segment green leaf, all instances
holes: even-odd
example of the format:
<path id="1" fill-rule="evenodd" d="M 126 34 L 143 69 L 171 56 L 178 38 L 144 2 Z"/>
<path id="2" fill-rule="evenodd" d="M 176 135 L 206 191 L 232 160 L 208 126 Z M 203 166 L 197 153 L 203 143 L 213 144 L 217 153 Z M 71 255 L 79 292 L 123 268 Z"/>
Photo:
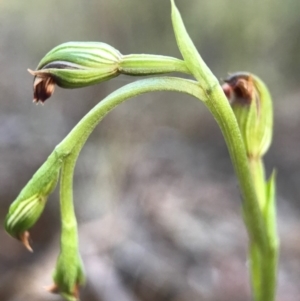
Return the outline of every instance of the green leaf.
<path id="1" fill-rule="evenodd" d="M 267 234 L 273 248 L 277 248 L 279 243 L 279 240 L 277 235 L 276 214 L 276 172 L 274 169 L 269 179 L 266 184 L 266 204 L 264 212 L 264 218 L 266 223 L 267 229 Z"/>
<path id="2" fill-rule="evenodd" d="M 214 85 L 218 84 L 218 81 L 201 57 L 194 44 L 189 36 L 187 32 L 180 14 L 175 4 L 174 0 L 171 0 L 172 10 L 172 22 L 175 35 L 179 49 L 185 61 L 188 68 L 193 75 L 199 82 L 202 88 L 206 90 L 210 90 Z"/>

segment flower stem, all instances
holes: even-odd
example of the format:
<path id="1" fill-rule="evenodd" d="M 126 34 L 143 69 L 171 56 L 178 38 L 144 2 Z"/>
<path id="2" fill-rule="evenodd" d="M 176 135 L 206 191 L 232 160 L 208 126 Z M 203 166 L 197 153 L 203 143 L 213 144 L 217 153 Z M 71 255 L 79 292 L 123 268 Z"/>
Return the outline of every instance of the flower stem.
<path id="1" fill-rule="evenodd" d="M 74 169 L 76 162 L 77 155 L 75 151 L 67 157 L 64 161 L 62 168 L 61 174 L 60 189 L 60 203 L 62 228 L 61 237 L 61 251 L 69 250 L 71 246 L 78 246 L 77 220 L 76 219 L 73 201 L 73 177 Z"/>
<path id="2" fill-rule="evenodd" d="M 214 116 L 218 116 L 217 121 L 224 135 L 239 181 L 243 198 L 243 209 L 245 221 L 250 237 L 250 264 L 252 283 L 255 301 L 272 301 L 275 299 L 276 287 L 276 281 L 278 254 L 278 241 L 276 231 L 275 200 L 275 192 L 267 193 L 267 188 L 265 183 L 263 162 L 261 160 L 248 162 L 243 142 L 239 142 L 240 131 L 236 127 L 235 123 L 229 115 L 233 112 L 226 108 L 226 103 L 218 100 L 218 91 L 211 93 L 210 100 L 206 102 Z M 275 186 L 273 176 L 270 181 L 273 181 L 271 186 Z"/>
<path id="3" fill-rule="evenodd" d="M 242 196 L 243 198 L 243 205 L 245 222 L 251 242 L 255 242 L 259 248 L 264 251 L 267 247 L 267 232 L 264 223 L 263 218 L 257 199 L 257 197 L 246 154 L 244 143 L 241 136 L 240 130 L 233 112 L 222 90 L 219 85 L 214 85 L 208 92 L 208 100 L 206 104 L 215 118 L 220 127 L 226 142 L 234 168 L 238 178 Z"/>
<path id="4" fill-rule="evenodd" d="M 261 211 L 263 214 L 264 223 L 267 230 L 267 246 L 266 250 L 257 250 L 257 246 L 253 243 L 250 244 L 251 279 L 255 297 L 255 300 L 264 301 L 272 301 L 275 299 L 277 275 L 278 248 L 276 231 L 272 229 L 276 219 L 275 214 L 266 214 L 270 210 L 274 210 L 275 206 L 274 199 L 274 195 L 270 196 L 267 192 L 268 186 L 265 182 L 265 177 L 264 164 L 262 158 L 249 158 L 249 164 L 254 184 L 256 190 Z"/>
<path id="5" fill-rule="evenodd" d="M 193 96 L 203 101 L 211 112 L 219 125 L 225 138 L 234 167 L 239 181 L 244 202 L 244 207 L 246 214 L 245 218 L 248 231 L 252 241 L 257 243 L 260 249 L 266 249 L 267 235 L 258 203 L 248 163 L 244 146 L 236 119 L 228 102 L 221 88 L 218 84 L 214 86 L 208 91 L 203 91 L 199 86 L 197 82 L 183 79 L 168 77 L 160 77 L 141 80 L 127 85 L 117 90 L 108 96 L 92 109 L 77 125 L 63 141 L 56 147 L 56 151 L 63 154 L 72 152 L 76 146 L 78 153 L 93 130 L 100 121 L 114 108 L 121 103 L 128 99 L 145 93 L 157 91 L 173 91 L 185 93 Z"/>
<path id="6" fill-rule="evenodd" d="M 60 293 L 66 300 L 71 301 L 79 300 L 79 287 L 85 283 L 85 278 L 83 265 L 79 254 L 78 237 L 77 222 L 74 209 L 73 198 L 73 174 L 79 149 L 75 148 L 73 152 L 69 156 L 65 158 L 62 168 L 61 176 L 60 191 L 61 226 L 61 242 L 60 253 L 57 260 L 56 268 L 53 275 L 54 285 L 50 290 L 51 292 Z"/>
<path id="7" fill-rule="evenodd" d="M 68 135 L 54 150 L 61 156 L 72 153 L 75 147 L 80 149 L 84 144 L 87 139 L 99 122 L 113 109 L 120 104 L 129 99 L 146 93 L 158 91 L 173 91 L 185 93 L 193 96 L 199 99 L 204 99 L 205 95 L 202 90 L 195 81 L 182 79 L 173 77 L 155 77 L 141 80 L 126 85 L 112 93 L 100 102 L 92 109 L 82 119 L 73 129 Z"/>
<path id="8" fill-rule="evenodd" d="M 204 103 L 213 115 L 223 133 L 240 186 L 243 199 L 243 205 L 245 222 L 250 238 L 250 242 L 257 247 L 258 254 L 266 254 L 269 252 L 267 231 L 259 205 L 243 142 L 237 121 L 233 112 L 224 94 L 222 89 L 218 83 L 213 84 L 204 90 L 200 87 L 198 82 L 185 79 L 170 77 L 155 77 L 137 81 L 129 84 L 115 91 L 99 103 L 89 112 L 82 119 L 59 145 L 54 150 L 57 160 L 63 160 L 61 187 L 61 204 L 63 221 L 62 224 L 62 250 L 77 245 L 78 238 L 76 220 L 73 205 L 73 200 L 72 189 L 74 168 L 78 156 L 87 139 L 99 122 L 114 108 L 126 100 L 145 93 L 159 91 L 174 91 L 189 94 L 204 102 Z M 263 301 L 272 300 L 271 295 L 274 295 L 274 280 L 267 291 L 261 288 L 267 298 Z M 265 271 L 265 281 L 271 280 L 274 275 L 273 271 Z M 266 267 L 274 267 L 273 263 L 267 264 Z M 267 210 L 266 215 L 272 215 L 272 212 Z M 275 227 L 272 223 L 270 229 Z"/>

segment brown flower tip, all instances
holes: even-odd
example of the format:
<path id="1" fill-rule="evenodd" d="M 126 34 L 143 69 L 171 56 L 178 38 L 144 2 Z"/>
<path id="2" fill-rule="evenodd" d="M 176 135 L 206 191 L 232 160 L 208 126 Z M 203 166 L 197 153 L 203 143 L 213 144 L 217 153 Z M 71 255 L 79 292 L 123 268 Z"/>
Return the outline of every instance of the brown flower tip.
<path id="1" fill-rule="evenodd" d="M 77 284 L 75 284 L 74 288 L 71 294 L 67 293 L 61 292 L 58 286 L 59 285 L 53 284 L 45 288 L 45 290 L 49 292 L 54 294 L 58 294 L 62 293 L 63 296 L 66 297 L 67 300 L 79 300 L 80 295 L 79 292 L 79 285 Z"/>
<path id="2" fill-rule="evenodd" d="M 30 237 L 30 235 L 28 231 L 26 231 L 22 233 L 19 238 L 20 238 L 20 240 L 28 251 L 33 252 L 33 250 L 30 245 L 29 241 Z"/>
<path id="3" fill-rule="evenodd" d="M 225 84 L 222 85 L 223 90 L 228 99 L 231 103 L 235 101 L 237 101 L 242 104 L 250 104 L 252 99 L 253 99 L 253 94 L 255 90 L 253 79 L 253 78 L 250 74 L 242 73 L 236 73 L 232 75 L 230 75 L 225 81 L 224 79 Z"/>
<path id="4" fill-rule="evenodd" d="M 39 102 L 44 103 L 47 99 L 51 97 L 54 91 L 55 87 L 55 81 L 54 79 L 49 73 L 41 71 L 33 71 L 29 69 L 28 68 L 28 72 L 34 76 L 34 81 L 33 85 L 34 97 L 33 102 L 38 104 Z"/>
<path id="5" fill-rule="evenodd" d="M 57 285 L 56 284 L 52 284 L 52 285 L 45 287 L 45 290 L 49 292 L 54 294 L 58 294 L 59 293 L 59 289 Z"/>

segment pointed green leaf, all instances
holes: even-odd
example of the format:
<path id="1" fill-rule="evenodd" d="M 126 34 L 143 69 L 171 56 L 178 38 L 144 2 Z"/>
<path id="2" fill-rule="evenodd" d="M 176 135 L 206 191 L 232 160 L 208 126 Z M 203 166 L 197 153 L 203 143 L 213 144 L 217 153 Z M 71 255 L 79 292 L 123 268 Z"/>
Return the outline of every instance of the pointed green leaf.
<path id="1" fill-rule="evenodd" d="M 201 87 L 206 90 L 210 90 L 214 85 L 218 84 L 218 81 L 201 57 L 192 41 L 187 32 L 180 14 L 175 4 L 174 0 L 171 0 L 172 10 L 172 21 L 176 39 L 180 51 L 186 63 L 188 68 L 195 78 L 201 83 Z"/>
<path id="2" fill-rule="evenodd" d="M 266 184 L 266 206 L 264 211 L 264 215 L 266 223 L 268 235 L 273 247 L 277 247 L 279 243 L 278 236 L 277 236 L 276 215 L 276 172 L 274 169 L 269 179 Z"/>

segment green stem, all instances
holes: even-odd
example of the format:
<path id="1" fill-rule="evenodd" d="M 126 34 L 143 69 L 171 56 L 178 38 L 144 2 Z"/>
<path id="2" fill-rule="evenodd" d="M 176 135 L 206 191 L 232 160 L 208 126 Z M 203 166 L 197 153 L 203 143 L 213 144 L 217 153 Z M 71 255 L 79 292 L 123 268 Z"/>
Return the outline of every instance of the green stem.
<path id="1" fill-rule="evenodd" d="M 262 275 L 255 275 L 256 279 L 265 279 L 261 283 L 266 284 L 269 280 L 268 289 L 260 287 L 261 296 L 265 297 L 264 301 L 272 300 L 274 281 L 272 280 L 274 277 L 273 269 L 268 271 L 267 269 L 274 267 L 274 262 L 267 261 L 259 270 L 261 263 L 258 259 L 260 254 L 266 255 L 270 250 L 268 246 L 267 232 L 257 198 L 254 185 L 250 171 L 245 149 L 237 122 L 233 112 L 220 86 L 216 85 L 209 90 L 203 91 L 199 86 L 197 82 L 176 78 L 164 77 L 162 78 L 153 78 L 141 80 L 130 84 L 123 87 L 111 94 L 92 109 L 77 125 L 70 133 L 55 149 L 56 153 L 65 156 L 69 154 L 64 163 L 62 179 L 62 206 L 62 210 L 71 212 L 63 226 L 63 237 L 67 233 L 71 233 L 72 237 L 77 239 L 77 231 L 73 205 L 71 204 L 72 196 L 72 183 L 73 172 L 76 161 L 81 149 L 89 136 L 100 121 L 114 108 L 126 100 L 144 93 L 159 91 L 175 91 L 189 94 L 203 101 L 211 112 L 219 125 L 226 141 L 229 151 L 240 185 L 243 198 L 243 206 L 246 224 L 252 246 L 256 246 L 252 257 L 253 261 L 252 271 L 261 271 Z M 62 241 L 69 241 L 69 239 L 63 238 Z M 257 299 L 259 293 L 255 293 Z M 257 290 L 257 283 L 254 287 Z"/>
<path id="2" fill-rule="evenodd" d="M 61 248 L 53 278 L 55 284 L 54 288 L 54 292 L 59 292 L 65 299 L 70 301 L 79 300 L 79 287 L 85 283 L 85 279 L 83 265 L 80 257 L 78 243 L 77 222 L 74 209 L 73 198 L 73 177 L 74 169 L 79 150 L 78 148 L 75 148 L 72 153 L 64 160 L 61 173 L 60 194 L 61 224 Z"/>
<path id="3" fill-rule="evenodd" d="M 279 252 L 279 240 L 277 232 L 276 215 L 276 192 L 275 173 L 274 170 L 270 178 L 266 183 L 266 197 L 267 203 L 265 207 L 263 212 L 264 218 L 266 224 L 268 235 L 268 251 L 265 255 L 266 260 L 265 264 L 266 276 L 264 280 L 264 285 L 266 286 L 264 298 L 267 300 L 274 301 L 276 296 L 277 273 Z M 267 294 L 270 297 L 267 299 Z"/>
<path id="4" fill-rule="evenodd" d="M 278 261 L 278 246 L 275 228 L 275 215 L 272 211 L 275 207 L 273 199 L 275 196 L 275 192 L 272 197 L 267 197 L 265 188 L 264 169 L 262 161 L 256 161 L 248 162 L 243 142 L 239 142 L 240 136 L 240 131 L 237 124 L 230 115 L 233 114 L 220 99 L 223 95 L 219 92 L 217 88 L 212 90 L 209 99 L 206 103 L 215 117 L 224 135 L 239 181 L 244 199 L 243 205 L 243 209 L 245 221 L 250 237 L 250 266 L 255 300 L 264 301 L 273 301 L 275 297 L 276 289 L 277 259 Z"/>
<path id="5" fill-rule="evenodd" d="M 251 251 L 250 253 L 252 284 L 255 292 L 256 300 L 265 301 L 272 301 L 275 299 L 276 287 L 278 252 L 278 246 L 273 242 L 278 240 L 273 238 L 277 236 L 276 232 L 270 232 L 270 220 L 277 218 L 273 215 L 266 214 L 270 208 L 274 208 L 274 204 L 269 204 L 269 196 L 266 191 L 265 174 L 264 166 L 262 158 L 249 158 L 249 164 L 260 207 L 267 230 L 267 249 L 259 253 L 255 244 L 251 243 L 250 247 Z"/>
<path id="6" fill-rule="evenodd" d="M 244 207 L 247 213 L 246 217 L 246 223 L 248 231 L 252 241 L 257 242 L 259 248 L 266 249 L 266 232 L 264 227 L 261 213 L 258 205 L 255 191 L 249 168 L 244 145 L 236 119 L 228 102 L 220 86 L 216 85 L 213 89 L 204 92 L 199 86 L 197 82 L 183 79 L 167 77 L 160 77 L 141 80 L 127 85 L 112 93 L 92 109 L 77 125 L 70 133 L 56 148 L 57 153 L 65 154 L 72 152 L 75 146 L 79 147 L 78 155 L 81 148 L 97 124 L 114 108 L 121 103 L 128 99 L 145 93 L 157 91 L 173 91 L 185 93 L 193 96 L 203 101 L 216 119 L 224 135 L 229 151 L 239 182 L 244 202 Z"/>
<path id="7" fill-rule="evenodd" d="M 256 194 L 256 186 L 261 184 L 261 182 L 254 183 L 250 171 L 244 143 L 241 137 L 241 132 L 232 110 L 215 76 L 208 67 L 203 60 L 186 30 L 180 14 L 173 0 L 171 0 L 172 12 L 171 16 L 177 44 L 189 70 L 197 80 L 206 93 L 207 105 L 218 123 L 221 129 L 227 144 L 231 158 L 233 164 L 239 181 L 243 199 L 243 208 L 244 220 L 248 231 L 250 243 L 250 257 L 252 277 L 256 279 L 253 282 L 254 294 L 257 301 L 261 295 L 267 298 L 261 301 L 271 300 L 274 293 L 269 288 L 265 289 L 262 285 L 261 277 L 267 280 L 270 275 L 260 266 L 269 250 L 269 228 L 266 224 L 260 207 L 258 198 L 261 196 Z M 271 101 L 267 90 L 262 90 L 266 97 L 265 106 L 272 106 L 267 100 Z M 267 125 L 271 127 L 273 118 L 269 119 L 265 121 Z M 272 277 L 268 280 L 272 282 Z M 274 226 L 272 230 L 274 233 Z"/>
<path id="8" fill-rule="evenodd" d="M 202 98 L 201 90 L 194 82 L 181 79 L 165 78 L 152 78 L 132 83 L 119 89 L 104 99 L 87 114 L 82 119 L 62 142 L 55 148 L 54 153 L 50 157 L 56 157 L 58 161 L 64 160 L 61 174 L 60 195 L 62 223 L 61 250 L 66 250 L 73 249 L 78 243 L 77 225 L 73 202 L 73 178 L 74 168 L 79 154 L 87 139 L 99 122 L 115 107 L 126 100 L 144 93 L 164 90 L 185 92 L 198 98 Z M 179 88 L 182 86 L 186 88 Z"/>
<path id="9" fill-rule="evenodd" d="M 205 103 L 210 110 L 220 127 L 226 142 L 230 155 L 239 183 L 243 200 L 244 217 L 251 243 L 252 242 L 256 243 L 260 250 L 266 250 L 267 246 L 267 233 L 263 218 L 257 199 L 257 197 L 253 181 L 250 171 L 244 143 L 242 139 L 239 127 L 233 112 L 221 88 L 218 84 L 207 91 L 208 101 Z"/>
<path id="10" fill-rule="evenodd" d="M 249 252 L 250 272 L 250 276 L 252 288 L 253 292 L 254 300 L 258 301 L 261 300 L 262 286 L 261 287 L 262 281 L 262 272 L 263 274 L 262 265 L 262 253 L 259 247 L 256 243 L 250 241 L 249 246 Z"/>
<path id="11" fill-rule="evenodd" d="M 131 54 L 129 55 L 123 55 L 121 60 L 119 64 L 119 71 L 123 74 L 127 74 L 133 76 L 154 75 L 166 73 L 177 72 L 183 73 L 190 74 L 190 72 L 186 66 L 185 62 L 179 59 L 167 56 L 146 54 Z"/>
<path id="12" fill-rule="evenodd" d="M 203 91 L 197 82 L 189 80 L 169 77 L 162 77 L 158 78 L 150 78 L 134 82 L 123 87 L 117 90 L 108 96 L 98 104 L 87 114 L 83 118 L 74 128 L 66 138 L 56 147 L 55 152 L 58 157 L 68 155 L 64 162 L 62 177 L 61 188 L 62 210 L 67 217 L 63 225 L 63 241 L 71 241 L 65 238 L 68 232 L 77 242 L 77 234 L 76 223 L 72 201 L 72 180 L 74 168 L 78 156 L 85 142 L 96 126 L 112 109 L 126 100 L 145 93 L 157 91 L 173 91 L 185 93 L 195 97 L 203 101 L 213 115 L 220 127 L 225 139 L 239 182 L 243 199 L 243 205 L 245 221 L 250 238 L 251 244 L 257 246 L 257 254 L 265 254 L 269 251 L 267 236 L 267 232 L 257 198 L 253 181 L 250 171 L 245 149 L 239 128 L 234 114 L 220 86 L 216 85 L 209 90 Z M 265 293 L 261 293 L 267 298 L 263 301 L 271 300 L 272 291 L 261 289 Z M 271 276 L 264 272 L 266 281 Z"/>
<path id="13" fill-rule="evenodd" d="M 61 252 L 70 252 L 70 247 L 72 251 L 78 251 L 74 249 L 74 245 L 77 249 L 78 243 L 77 222 L 75 214 L 74 206 L 73 201 L 73 177 L 74 169 L 78 153 L 74 152 L 65 159 L 63 164 L 61 173 L 60 192 L 61 224 L 62 222 L 61 239 Z"/>
<path id="14" fill-rule="evenodd" d="M 257 196 L 258 201 L 261 211 L 262 212 L 263 212 L 266 204 L 266 200 L 265 179 L 265 171 L 263 161 L 261 158 L 249 158 L 248 160 L 250 168 L 251 176 L 252 174 L 253 181 Z"/>
<path id="15" fill-rule="evenodd" d="M 117 106 L 127 100 L 146 93 L 158 91 L 173 91 L 185 93 L 193 96 L 199 99 L 204 99 L 205 95 L 195 81 L 188 80 L 171 77 L 154 77 L 152 78 L 140 80 L 126 85 L 112 93 L 100 102 L 89 112 L 81 120 L 68 135 L 55 149 L 59 157 L 60 156 L 70 154 L 74 148 L 80 145 L 83 146 L 86 140 L 100 121 L 112 110 Z"/>
<path id="16" fill-rule="evenodd" d="M 261 301 L 271 301 L 275 300 L 276 293 L 277 275 L 278 250 L 278 248 L 273 246 L 269 244 L 268 251 L 263 254 L 262 267 L 262 272 L 261 293 Z"/>
<path id="17" fill-rule="evenodd" d="M 266 287 L 263 284 L 267 274 L 265 268 L 266 267 L 265 263 L 267 259 L 265 255 L 266 252 L 262 252 L 259 248 L 256 243 L 251 241 L 249 248 L 250 272 L 250 276 L 254 295 L 254 299 L 258 301 L 262 299 L 263 292 L 266 291 Z M 265 174 L 263 162 L 261 158 L 257 158 L 249 157 L 248 159 L 250 170 L 252 177 L 257 196 L 257 197 L 261 212 L 262 212 L 264 207 L 266 203 L 265 178 Z"/>

